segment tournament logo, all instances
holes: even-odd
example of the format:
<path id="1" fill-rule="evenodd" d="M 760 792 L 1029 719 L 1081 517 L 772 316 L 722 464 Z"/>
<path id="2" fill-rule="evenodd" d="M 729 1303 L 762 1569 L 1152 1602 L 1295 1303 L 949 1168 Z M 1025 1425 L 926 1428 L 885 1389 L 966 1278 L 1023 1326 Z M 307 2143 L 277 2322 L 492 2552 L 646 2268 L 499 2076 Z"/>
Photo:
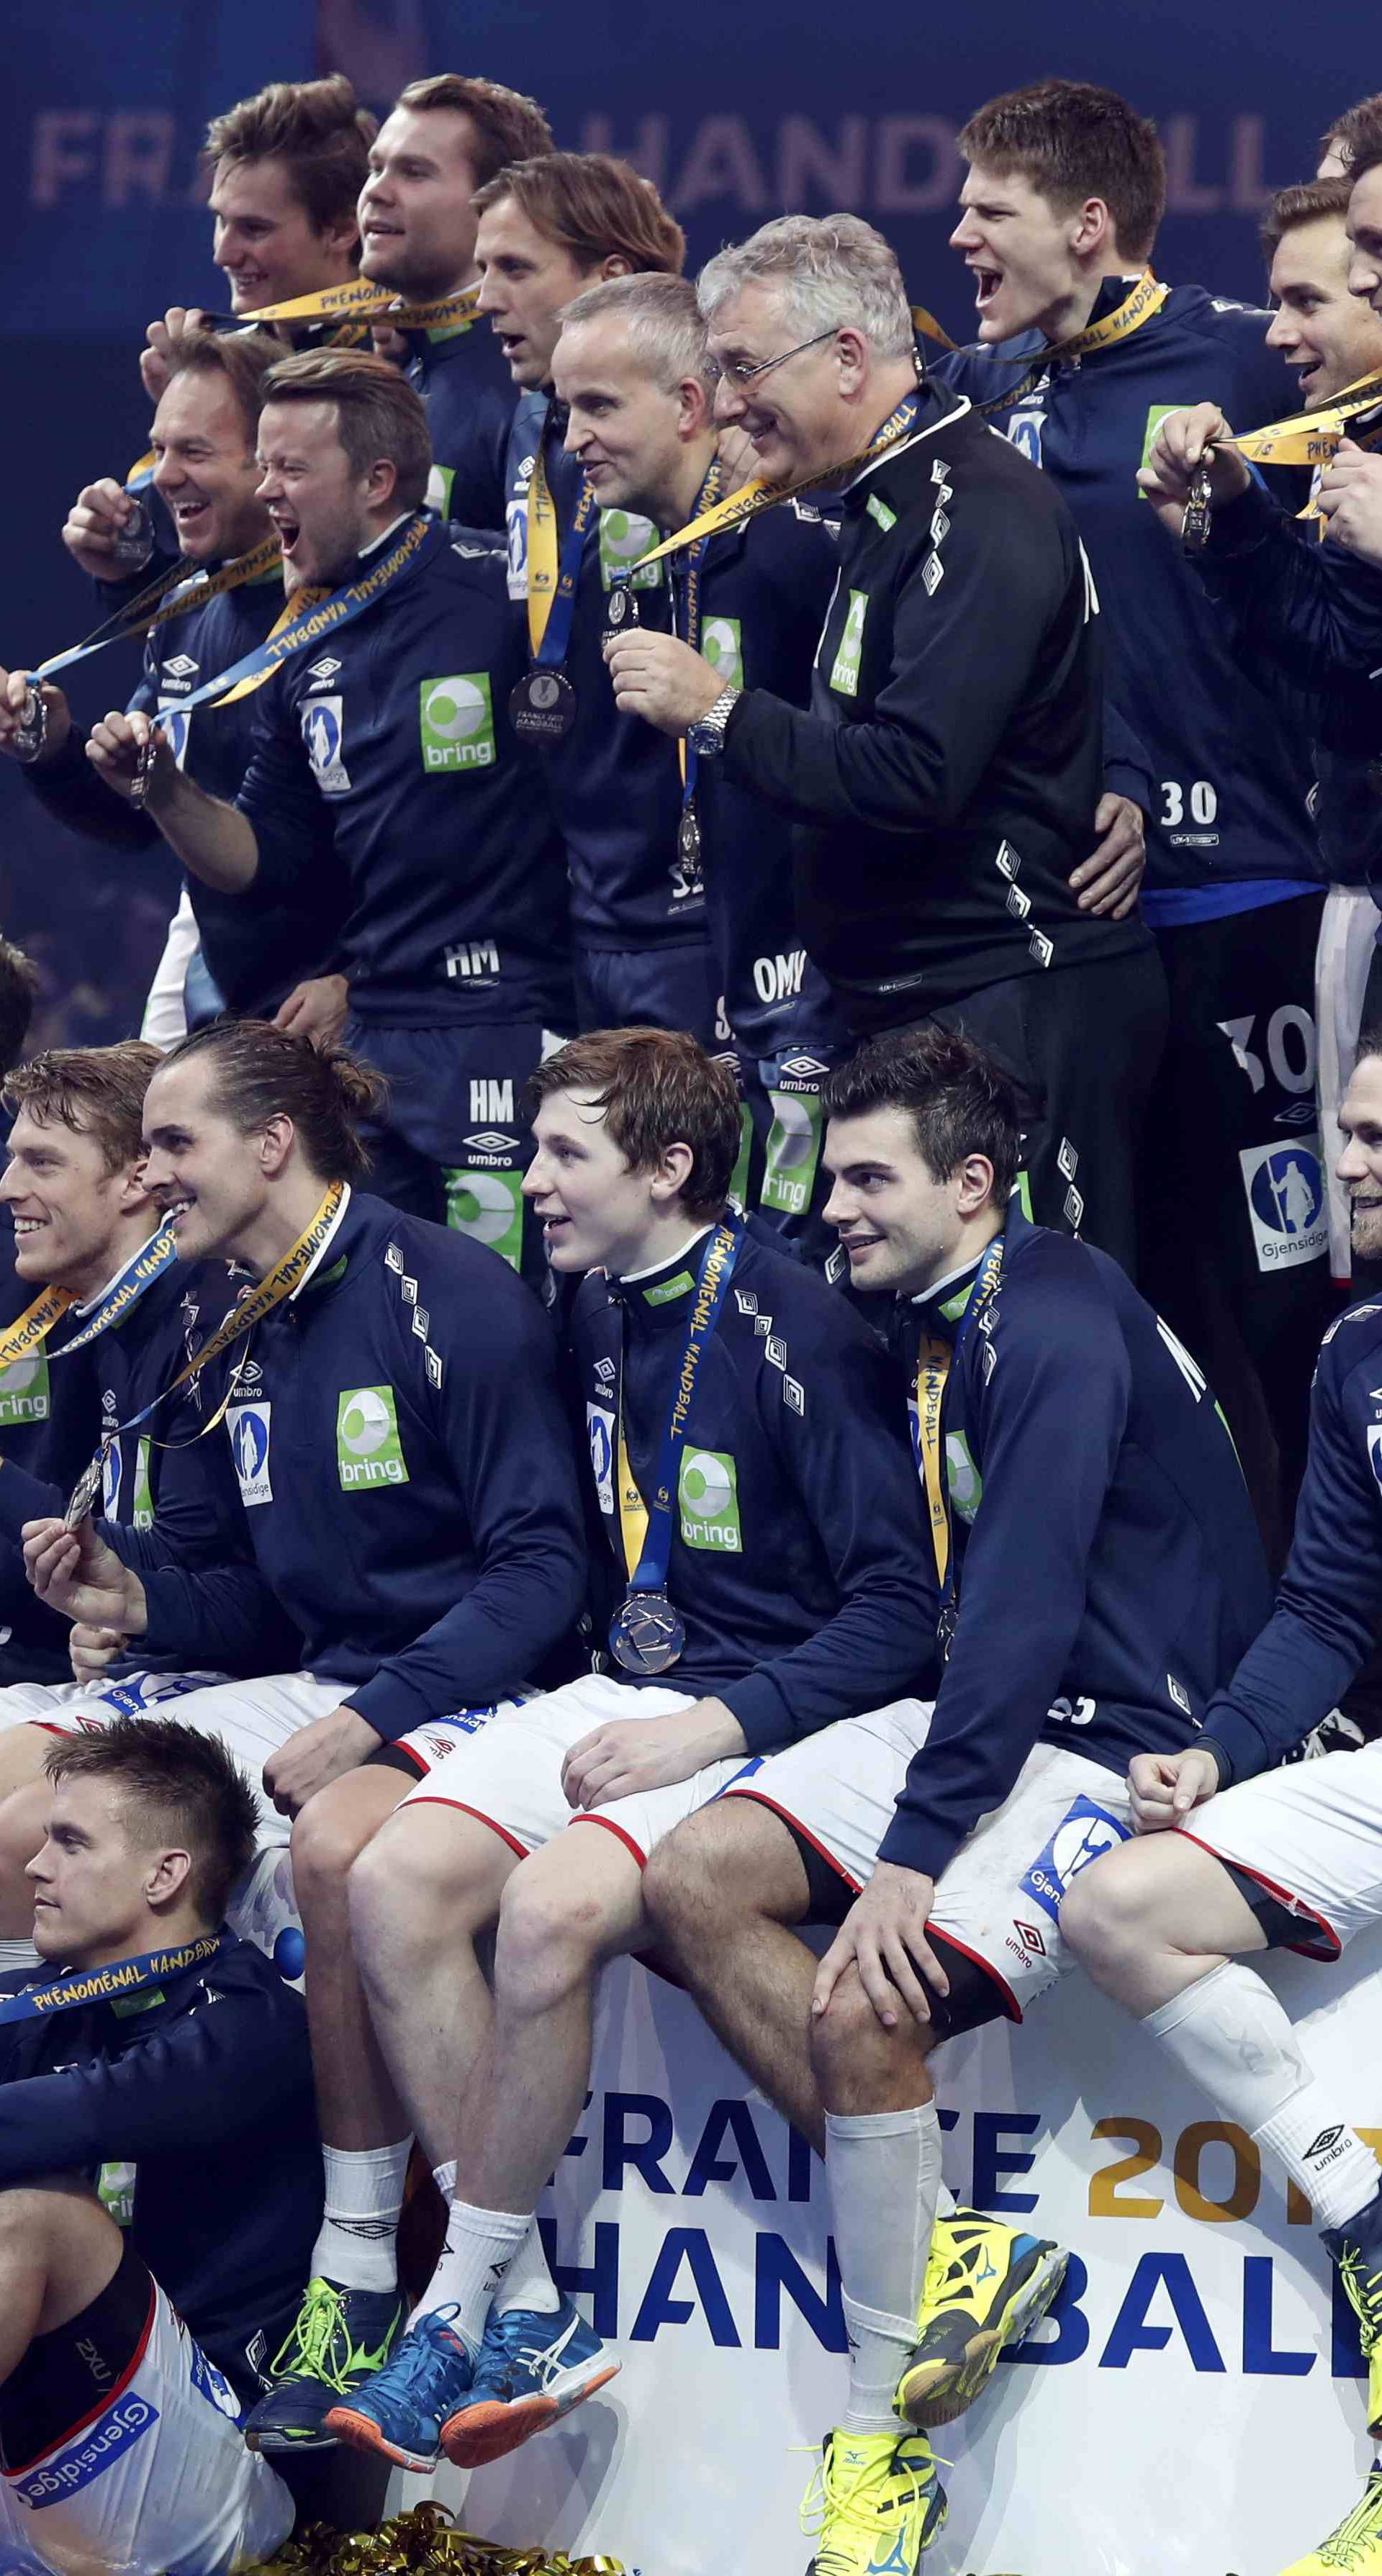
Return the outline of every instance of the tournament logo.
<path id="1" fill-rule="evenodd" d="M 1321 1258 L 1327 1247 L 1327 1225 L 1318 1133 L 1287 1144 L 1269 1144 L 1239 1152 L 1252 1236 L 1260 1271 L 1268 1272 Z"/>
<path id="2" fill-rule="evenodd" d="M 341 1392 L 338 1402 L 337 1425 L 337 1457 L 340 1486 L 347 1491 L 387 1485 L 398 1486 L 411 1480 L 402 1451 L 394 1390 L 387 1385 Z"/>
<path id="3" fill-rule="evenodd" d="M 237 1475 L 242 1503 L 248 1507 L 273 1501 L 270 1467 L 271 1402 L 263 1400 L 228 1407 L 227 1420 L 233 1461 Z"/>
<path id="4" fill-rule="evenodd" d="M 346 794 L 351 790 L 351 779 L 342 757 L 343 735 L 342 697 L 337 694 L 310 698 L 299 710 L 302 733 L 317 786 L 326 795 Z"/>
<path id="5" fill-rule="evenodd" d="M 738 1554 L 743 1546 L 739 1512 L 736 1463 L 730 1454 L 695 1449 L 682 1458 L 678 1492 L 681 1536 L 685 1544 L 694 1548 Z"/>
<path id="6" fill-rule="evenodd" d="M 425 680 L 419 684 L 419 715 L 423 768 L 430 774 L 491 767 L 497 757 L 490 679 L 487 672 Z"/>
<path id="7" fill-rule="evenodd" d="M 1009 422 L 1006 434 L 1009 441 L 1030 463 L 1039 468 L 1043 465 L 1043 436 L 1047 415 L 1043 408 L 1016 413 Z"/>
<path id="8" fill-rule="evenodd" d="M 1021 1888 L 1055 1921 L 1058 1917 L 1062 1898 L 1074 1877 L 1091 1862 L 1130 1837 L 1130 1827 L 1083 1795 L 1074 1801 L 1063 1821 L 1021 1881 Z"/>
<path id="9" fill-rule="evenodd" d="M 51 1411 L 47 1352 L 41 1347 L 37 1352 L 14 1361 L 0 1373 L 0 1429 L 23 1423 L 47 1420 Z"/>

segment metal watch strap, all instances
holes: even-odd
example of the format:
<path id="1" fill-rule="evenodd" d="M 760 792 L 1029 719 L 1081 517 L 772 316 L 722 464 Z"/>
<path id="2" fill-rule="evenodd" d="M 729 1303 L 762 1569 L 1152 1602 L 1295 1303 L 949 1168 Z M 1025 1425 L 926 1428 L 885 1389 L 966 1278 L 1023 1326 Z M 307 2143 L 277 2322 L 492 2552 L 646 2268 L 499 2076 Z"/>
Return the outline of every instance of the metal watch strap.
<path id="1" fill-rule="evenodd" d="M 738 684 L 730 684 L 720 694 L 705 714 L 690 730 L 690 737 L 704 756 L 712 756 L 723 748 L 725 730 L 730 714 L 743 693 Z M 706 735 L 714 735 L 713 745 L 707 743 Z"/>

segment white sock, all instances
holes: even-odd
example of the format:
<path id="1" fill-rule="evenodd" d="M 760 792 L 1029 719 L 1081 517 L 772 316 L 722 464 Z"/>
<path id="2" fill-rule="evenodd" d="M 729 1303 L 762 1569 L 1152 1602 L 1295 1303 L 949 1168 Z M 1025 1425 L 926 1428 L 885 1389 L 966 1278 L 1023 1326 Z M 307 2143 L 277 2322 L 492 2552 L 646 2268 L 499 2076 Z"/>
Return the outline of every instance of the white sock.
<path id="1" fill-rule="evenodd" d="M 450 2206 L 446 2241 L 433 2274 L 410 2322 L 410 2329 L 437 2309 L 455 2307 L 454 2329 L 472 2354 L 478 2353 L 492 2301 L 496 2298 L 532 2224 L 530 2216 L 484 2209 L 454 2199 Z"/>
<path id="2" fill-rule="evenodd" d="M 0 1938 L 0 1974 L 34 1968 L 39 1964 L 37 1951 L 31 1940 L 23 1938 Z"/>
<path id="3" fill-rule="evenodd" d="M 941 2140 L 936 2108 L 930 2103 L 901 2111 L 868 2115 L 826 2114 L 827 2170 L 851 2359 L 847 2405 L 840 2420 L 842 2428 L 862 2435 L 899 2430 L 891 2400 L 916 2340 L 916 2316 L 923 2285 L 941 2175 Z"/>
<path id="4" fill-rule="evenodd" d="M 1382 2172 L 1374 2155 L 1352 2128 L 1338 2117 L 1337 2106 L 1305 2061 L 1284 2007 L 1264 1981 L 1241 1961 L 1227 1961 L 1144 2019 L 1143 2026 L 1226 2115 L 1236 2120 L 1259 2146 L 1271 2152 L 1311 2202 L 1318 2226 L 1335 2229 L 1357 2214 L 1382 2189 Z"/>
<path id="5" fill-rule="evenodd" d="M 449 2204 L 454 2197 L 457 2166 L 453 2158 L 433 2168 L 433 2179 L 444 2202 Z"/>
<path id="6" fill-rule="evenodd" d="M 389 2146 L 356 2152 L 324 2146 L 325 2206 L 323 2221 L 313 2252 L 311 2271 L 343 2287 L 385 2292 L 396 2287 L 396 2238 L 412 2141 L 410 2137 Z"/>
<path id="7" fill-rule="evenodd" d="M 517 2309 L 554 2315 L 561 2306 L 561 2294 L 552 2278 L 535 2216 L 523 2243 L 511 2263 L 495 2301 L 496 2310 L 503 2315 Z"/>

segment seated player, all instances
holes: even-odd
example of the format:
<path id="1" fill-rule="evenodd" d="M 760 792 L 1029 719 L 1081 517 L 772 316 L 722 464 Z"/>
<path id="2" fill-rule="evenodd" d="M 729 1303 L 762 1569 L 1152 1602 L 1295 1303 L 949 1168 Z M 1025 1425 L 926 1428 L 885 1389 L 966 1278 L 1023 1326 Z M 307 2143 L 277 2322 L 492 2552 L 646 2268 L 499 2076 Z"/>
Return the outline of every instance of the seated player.
<path id="1" fill-rule="evenodd" d="M 734 1076 L 684 1036 L 649 1028 L 595 1033 L 560 1050 L 536 1076 L 535 1157 L 528 1178 L 555 1269 L 582 1280 L 571 1315 L 572 1385 L 589 1423 L 592 1494 L 601 1524 L 603 1668 L 461 1744 L 402 1804 L 354 1867 L 351 1922 L 379 2048 L 451 2206 L 448 2241 L 410 2329 L 381 2374 L 335 2397 L 306 2360 L 252 2421 L 337 2434 L 414 2468 L 497 2455 L 589 2394 L 616 2366 L 546 2270 L 533 2211 L 579 2113 L 589 2074 L 592 1999 L 600 1966 L 646 1939 L 641 1870 L 661 1836 L 752 1757 L 927 1677 L 936 1606 L 901 1397 L 888 1354 L 820 1277 L 746 1232 L 725 1205 L 740 1136 Z M 498 1919 L 492 2000 L 474 1946 Z"/>
<path id="2" fill-rule="evenodd" d="M 345 1867 L 410 1783 L 540 1671 L 580 1615 L 587 1560 L 570 1438 L 556 1387 L 552 1331 L 533 1293 L 488 1249 L 355 1190 L 366 1161 L 355 1121 L 378 1107 L 379 1081 L 348 1057 L 257 1022 L 220 1022 L 192 1035 L 162 1062 L 146 1099 L 147 1186 L 168 1217 L 181 1262 L 236 1256 L 264 1283 L 234 1319 L 261 1318 L 227 1355 L 240 1365 L 225 1422 L 259 1578 L 259 1619 L 287 1617 L 302 1638 L 301 1667 L 196 1693 L 180 1704 L 189 1723 L 223 1738 L 289 1817 L 331 1780 L 343 1783 L 324 1832 L 294 1850 L 294 1883 L 309 1947 L 308 1995 L 324 2137 L 348 2150 L 363 2146 L 372 2097 L 368 2055 L 358 2080 L 337 2026 L 357 2013 L 344 1918 Z M 51 1519 L 33 1524 L 25 1545 L 39 1590 L 72 1617 L 191 1662 L 205 1634 L 216 1574 L 188 1564 L 153 1531 L 85 1525 L 75 1534 Z M 402 2317 L 389 2263 L 388 2296 L 354 2312 L 360 2347 L 378 2355 Z M 348 2223 L 358 2212 L 344 2185 L 328 2205 Z"/>
<path id="3" fill-rule="evenodd" d="M 216 2575 L 271 2555 L 293 2525 L 293 2501 L 274 2471 L 246 2452 L 237 2428 L 317 2225 L 320 2191 L 305 2010 L 259 1953 L 223 1929 L 224 1902 L 253 1850 L 256 1806 L 246 1781 L 221 1746 L 172 1719 L 120 1719 L 99 1737 L 70 1739 L 50 1748 L 47 1835 L 30 1868 L 39 1970 L 0 1977 L 0 2563 L 13 2563 L 7 2541 L 59 2570 L 120 2569 L 121 2576 Z"/>
<path id="4" fill-rule="evenodd" d="M 851 2354 L 848 2392 L 811 2505 L 818 2576 L 913 2569 L 947 2510 L 928 2442 L 905 2423 L 935 2427 L 967 2406 L 1004 2344 L 1017 2341 L 1054 2296 L 1066 2259 L 1057 2248 L 964 2212 L 934 2234 L 942 2147 L 929 2057 L 942 2040 L 1004 2015 L 1017 2022 L 1063 1967 L 1059 1901 L 1067 1878 L 1128 1831 L 1124 1777 L 1130 1752 L 1189 1743 L 1267 1600 L 1266 1574 L 1249 1501 L 1226 1428 L 1197 1367 L 1105 1253 L 1028 1222 L 1012 1192 L 1019 1140 L 1015 1096 L 991 1059 L 964 1036 L 937 1028 L 913 1038 L 875 1041 L 833 1075 L 826 1091 L 829 1204 L 858 1291 L 893 1298 L 894 1335 L 915 1392 L 916 1439 L 934 1535 L 945 1663 L 933 1710 L 906 1703 L 809 1737 L 757 1767 L 665 1844 L 648 1875 L 646 1908 L 711 2025 L 784 2114 L 825 2149 Z M 793 1929 L 811 1919 L 842 1925 L 821 1966 Z"/>
<path id="5" fill-rule="evenodd" d="M 193 1348 L 221 1322 L 235 1291 L 223 1264 L 181 1264 L 144 1177 L 143 1104 L 158 1050 L 131 1040 L 109 1048 L 47 1050 L 9 1073 L 3 1095 L 13 1118 L 0 1196 L 14 1224 L 14 1269 L 28 1301 L 28 1391 L 48 1409 L 48 1442 L 27 1464 L 9 1456 L 0 1477 L 0 1582 L 18 1598 L 11 1619 L 18 1633 L 0 1660 L 0 1796 L 37 1782 L 37 1792 L 0 1807 L 0 1938 L 26 1941 L 33 1910 L 22 1872 L 40 1841 L 47 1794 L 41 1779 L 54 1720 L 69 1726 L 122 1709 L 135 1710 L 255 1665 L 255 1654 L 276 1641 L 248 1614 L 259 1594 L 233 1471 L 224 1441 L 200 1436 L 213 1426 L 196 1377 L 152 1415 L 148 1409 L 174 1385 Z M 117 1639 L 96 1650 L 96 1669 L 68 1662 L 69 1629 L 36 1601 L 24 1578 L 21 1531 L 29 1519 L 63 1512 L 77 1478 L 99 1460 L 101 1506 L 108 1520 L 158 1535 L 206 1570 L 206 1620 L 191 1673 L 168 1658 L 130 1660 Z M 293 1651 L 283 1622 L 278 1622 L 277 1654 Z M 57 1636 L 35 1630 L 35 1613 Z"/>
<path id="6" fill-rule="evenodd" d="M 1135 1841 L 1097 1865 L 1064 1906 L 1061 1931 L 1093 1980 L 1131 2012 L 1228 2119 L 1241 2125 L 1308 2198 L 1359 2324 L 1369 2368 L 1368 2431 L 1382 2437 L 1382 2191 L 1376 2158 L 1308 2064 L 1282 2004 L 1242 1957 L 1282 1946 L 1331 1963 L 1355 1933 L 1382 1917 L 1378 1856 L 1382 1742 L 1274 1769 L 1333 1708 L 1371 1648 L 1382 1606 L 1382 1523 L 1376 1463 L 1382 1308 L 1367 1302 L 1347 1311 L 1326 1333 L 1312 1396 L 1309 1460 L 1290 1553 L 1271 1620 L 1205 1713 L 1203 1733 L 1181 1752 L 1144 1753 L 1131 1767 Z M 1382 1030 L 1365 1032 L 1338 1118 L 1345 1145 L 1337 1170 L 1352 1199 L 1354 1260 L 1382 1259 Z M 1375 2461 L 1362 2499 L 1290 2576 L 1382 2572 L 1382 2465 Z"/>

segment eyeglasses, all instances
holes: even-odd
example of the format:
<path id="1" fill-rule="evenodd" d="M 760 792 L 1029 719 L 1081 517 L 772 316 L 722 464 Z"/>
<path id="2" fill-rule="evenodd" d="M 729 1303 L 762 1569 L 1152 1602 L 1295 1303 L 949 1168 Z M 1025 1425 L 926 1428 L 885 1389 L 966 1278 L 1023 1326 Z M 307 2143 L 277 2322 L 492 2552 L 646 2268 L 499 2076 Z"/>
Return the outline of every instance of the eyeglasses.
<path id="1" fill-rule="evenodd" d="M 839 326 L 833 327 L 768 360 L 752 364 L 739 360 L 723 364 L 713 358 L 707 358 L 704 372 L 711 383 L 718 383 L 727 378 L 740 388 L 745 387 L 765 373 L 779 366 L 792 357 L 835 337 Z"/>

